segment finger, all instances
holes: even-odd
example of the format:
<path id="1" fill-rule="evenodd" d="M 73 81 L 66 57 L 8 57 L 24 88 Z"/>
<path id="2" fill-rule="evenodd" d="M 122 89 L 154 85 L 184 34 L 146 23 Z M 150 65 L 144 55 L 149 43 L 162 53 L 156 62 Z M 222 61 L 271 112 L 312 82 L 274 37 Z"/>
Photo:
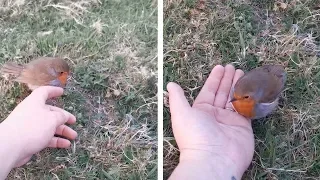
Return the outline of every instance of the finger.
<path id="1" fill-rule="evenodd" d="M 232 65 L 228 64 L 225 68 L 224 74 L 223 77 L 221 81 L 218 89 L 216 95 L 213 105 L 217 107 L 224 108 L 229 96 L 230 88 L 231 90 L 232 83 L 234 76 L 235 72 L 235 68 Z"/>
<path id="2" fill-rule="evenodd" d="M 232 108 L 232 104 L 230 102 L 232 94 L 231 95 L 232 91 L 232 88 L 233 90 L 234 86 L 239 79 L 241 77 L 245 74 L 244 73 L 242 70 L 238 69 L 237 69 L 234 75 L 234 76 L 231 88 L 230 89 L 228 100 L 225 105 L 226 108 Z"/>
<path id="3" fill-rule="evenodd" d="M 57 127 L 61 125 L 66 123 L 70 124 L 74 124 L 76 121 L 76 117 L 70 113 L 60 108 L 54 106 L 48 105 L 47 106 L 51 112 L 52 110 L 54 114 L 56 111 L 57 113 L 55 115 L 59 116 L 57 118 Z M 63 116 L 60 115 L 62 114 Z"/>
<path id="4" fill-rule="evenodd" d="M 222 79 L 225 69 L 223 66 L 219 65 L 218 65 L 214 67 L 205 83 L 196 99 L 195 100 L 193 106 L 197 104 L 208 104 L 213 105 L 215 97 L 215 95 L 219 87 L 221 79 Z"/>
<path id="5" fill-rule="evenodd" d="M 47 99 L 49 99 L 55 97 L 61 96 L 63 93 L 63 89 L 59 87 L 49 86 L 43 86 L 36 89 L 30 94 L 29 98 L 36 99 L 40 101 L 41 102 L 45 103 Z"/>
<path id="6" fill-rule="evenodd" d="M 54 134 L 62 136 L 68 139 L 73 140 L 77 137 L 77 132 L 72 129 L 69 127 L 65 125 L 61 125 L 56 129 L 56 133 Z"/>
<path id="7" fill-rule="evenodd" d="M 172 117 L 174 116 L 178 116 L 187 112 L 191 108 L 189 103 L 184 95 L 184 91 L 182 89 L 178 84 L 171 82 L 167 84 L 167 89 L 169 93 L 169 103 L 171 115 Z"/>
<path id="8" fill-rule="evenodd" d="M 47 147 L 56 148 L 69 148 L 71 144 L 72 143 L 68 140 L 63 138 L 57 137 L 53 137 L 50 141 Z"/>

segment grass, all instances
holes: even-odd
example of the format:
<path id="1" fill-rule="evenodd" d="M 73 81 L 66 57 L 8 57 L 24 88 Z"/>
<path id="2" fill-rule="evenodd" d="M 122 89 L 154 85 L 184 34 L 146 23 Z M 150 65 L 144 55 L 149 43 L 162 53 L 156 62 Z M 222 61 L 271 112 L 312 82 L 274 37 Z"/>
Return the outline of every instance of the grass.
<path id="1" fill-rule="evenodd" d="M 146 0 L 131 1 L 127 0 L 116 0 L 108 1 L 104 0 L 58 1 L 41 0 L 35 1 L 11 0 L 1 1 L 0 12 L 0 63 L 11 61 L 26 63 L 35 57 L 44 56 L 60 56 L 67 60 L 72 69 L 72 77 L 69 81 L 64 96 L 59 99 L 58 105 L 77 116 L 77 124 L 72 126 L 78 133 L 78 137 L 70 150 L 45 149 L 34 157 L 32 161 L 23 167 L 12 170 L 8 179 L 155 179 L 157 175 L 157 121 L 156 111 L 157 103 L 156 92 L 157 72 L 156 68 L 157 62 L 157 12 L 156 1 Z M 8 82 L 1 79 L 0 104 L 0 116 L 2 121 L 12 110 L 25 92 L 24 87 L 18 83 Z"/>
<path id="2" fill-rule="evenodd" d="M 215 1 L 193 0 L 184 1 L 178 0 L 165 1 L 164 8 L 164 88 L 169 81 L 178 82 L 184 89 L 189 102 L 192 103 L 214 65 L 231 63 L 236 67 L 247 71 L 264 64 L 281 64 L 285 67 L 288 76 L 285 90 L 282 94 L 280 106 L 273 114 L 265 118 L 252 122 L 255 136 L 255 154 L 251 164 L 242 179 L 279 179 L 283 180 L 300 179 L 318 179 L 320 175 L 320 154 L 319 150 L 320 142 L 320 116 L 319 112 L 320 102 L 320 13 L 319 0 L 297 1 L 283 1 L 277 2 L 272 0 L 264 1 L 260 0 L 244 1 Z M 168 108 L 164 106 L 164 175 L 167 179 L 178 163 L 179 153 L 172 132 L 170 124 L 170 114 Z"/>

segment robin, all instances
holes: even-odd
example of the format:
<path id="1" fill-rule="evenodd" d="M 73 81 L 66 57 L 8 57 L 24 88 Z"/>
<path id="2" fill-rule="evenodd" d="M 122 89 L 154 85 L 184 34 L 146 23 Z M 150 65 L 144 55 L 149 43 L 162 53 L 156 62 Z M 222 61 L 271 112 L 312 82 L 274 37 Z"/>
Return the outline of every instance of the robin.
<path id="1" fill-rule="evenodd" d="M 284 69 L 281 65 L 264 65 L 264 66 L 251 70 L 239 79 L 232 90 L 231 95 L 231 102 L 233 107 L 235 111 L 247 118 L 253 119 L 257 119 L 265 117 L 275 109 L 278 103 L 279 96 L 283 89 L 286 79 L 286 73 Z"/>
<path id="2" fill-rule="evenodd" d="M 64 88 L 66 85 L 68 76 L 70 73 L 70 69 L 67 63 L 63 59 L 54 57 L 41 57 L 31 61 L 27 64 L 23 65 L 10 62 L 3 65 L 2 69 L 0 71 L 2 75 L 10 80 L 26 84 L 29 88 L 32 91 L 40 86 L 55 86 Z"/>

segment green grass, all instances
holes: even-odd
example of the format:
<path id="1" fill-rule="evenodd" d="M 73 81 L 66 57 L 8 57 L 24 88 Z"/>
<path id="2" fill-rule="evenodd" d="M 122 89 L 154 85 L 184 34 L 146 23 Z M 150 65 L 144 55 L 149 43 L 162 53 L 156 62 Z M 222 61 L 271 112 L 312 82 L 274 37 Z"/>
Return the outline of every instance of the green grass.
<path id="1" fill-rule="evenodd" d="M 279 108 L 270 117 L 252 122 L 255 136 L 255 154 L 251 165 L 244 175 L 242 179 L 279 179 L 283 180 L 300 179 L 318 179 L 320 175 L 320 155 L 319 151 L 320 139 L 320 117 L 319 113 L 320 101 L 320 31 L 319 0 L 299 1 L 290 1 L 286 9 L 275 8 L 277 2 L 256 0 L 248 1 L 200 1 L 196 0 L 190 1 L 173 0 L 164 2 L 164 88 L 169 81 L 178 82 L 183 88 L 190 103 L 193 101 L 214 65 L 231 63 L 236 67 L 247 71 L 264 64 L 284 64 L 288 76 L 285 90 L 282 95 Z M 172 132 L 170 124 L 170 114 L 168 109 L 164 106 L 164 131 L 165 135 L 164 142 L 164 175 L 167 179 L 178 163 L 179 153 Z"/>
<path id="2" fill-rule="evenodd" d="M 77 118 L 77 124 L 72 126 L 80 135 L 69 150 L 46 149 L 35 156 L 32 161 L 23 167 L 12 170 L 8 179 L 155 179 L 157 175 L 157 118 L 156 114 L 157 100 L 156 96 L 157 68 L 157 7 L 155 1 L 149 0 L 142 0 L 134 1 L 126 0 L 98 1 L 94 0 L 74 1 L 55 1 L 43 0 L 33 1 L 7 0 L 0 3 L 0 64 L 10 61 L 26 63 L 36 57 L 43 56 L 60 56 L 67 60 L 72 69 L 72 77 L 69 81 L 64 95 L 58 102 L 59 106 L 73 113 Z M 23 87 L 17 83 L 8 82 L 1 79 L 0 108 L 1 121 L 10 113 L 24 93 Z"/>

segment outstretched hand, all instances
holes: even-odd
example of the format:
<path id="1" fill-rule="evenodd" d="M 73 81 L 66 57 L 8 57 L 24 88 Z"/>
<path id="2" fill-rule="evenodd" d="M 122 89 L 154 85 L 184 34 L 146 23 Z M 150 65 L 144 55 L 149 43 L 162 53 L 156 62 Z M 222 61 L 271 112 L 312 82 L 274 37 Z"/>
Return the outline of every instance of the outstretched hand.
<path id="1" fill-rule="evenodd" d="M 69 127 L 65 125 L 65 123 L 72 124 L 76 122 L 76 117 L 64 110 L 56 107 L 45 104 L 46 100 L 55 97 L 61 96 L 64 93 L 62 88 L 46 86 L 47 87 L 40 87 L 35 90 L 15 108 L 7 118 L 0 125 L 0 144 L 2 144 L 0 152 L 0 161 L 9 163 L 6 167 L 2 167 L 3 170 L 8 168 L 9 170 L 14 167 L 20 166 L 29 161 L 33 154 L 37 153 L 46 147 L 59 148 L 68 148 L 72 144 L 69 142 L 77 137 L 77 133 Z M 8 156 L 4 153 L 10 153 L 10 158 L 5 161 L 3 160 Z M 53 135 L 59 135 L 65 138 L 56 137 Z M 4 166 L 6 163 L 0 163 Z"/>
<path id="2" fill-rule="evenodd" d="M 184 95 L 184 93 L 180 86 L 174 83 L 169 83 L 167 87 L 169 94 L 169 100 L 172 124 L 173 132 L 180 151 L 180 163 L 171 178 L 181 179 L 179 168 L 180 164 L 187 163 L 192 163 L 212 168 L 207 170 L 224 179 L 233 177 L 239 179 L 250 164 L 253 156 L 254 148 L 254 138 L 250 120 L 245 118 L 232 110 L 232 106 L 229 102 L 229 94 L 232 87 L 240 77 L 244 74 L 242 70 L 236 70 L 232 65 L 222 66 L 217 64 L 213 69 L 196 99 L 191 107 Z M 228 169 L 232 175 L 228 177 L 222 174 L 224 168 Z M 188 177 L 193 176 L 189 174 Z"/>

